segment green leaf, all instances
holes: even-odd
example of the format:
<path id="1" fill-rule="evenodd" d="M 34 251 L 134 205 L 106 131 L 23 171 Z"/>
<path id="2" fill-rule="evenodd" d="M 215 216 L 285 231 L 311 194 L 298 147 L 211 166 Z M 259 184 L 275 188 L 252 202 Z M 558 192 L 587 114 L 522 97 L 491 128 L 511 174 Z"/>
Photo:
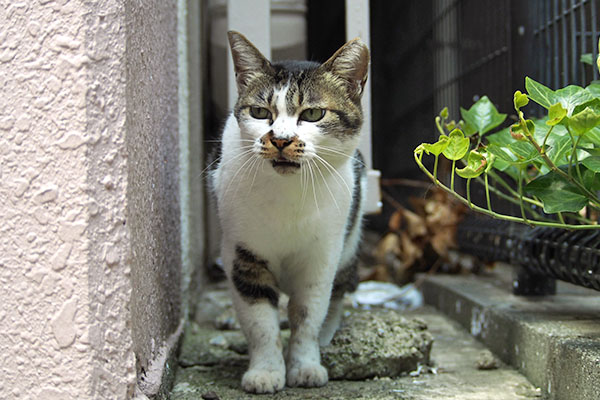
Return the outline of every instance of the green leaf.
<path id="1" fill-rule="evenodd" d="M 567 116 L 571 116 L 576 106 L 583 104 L 594 99 L 594 96 L 584 88 L 574 85 L 570 85 L 564 88 L 554 91 L 526 76 L 526 88 L 530 99 L 548 109 L 554 104 L 559 103 L 567 110 Z"/>
<path id="2" fill-rule="evenodd" d="M 592 53 L 584 53 L 586 54 L 582 54 L 580 58 L 580 62 L 594 66 L 592 65 L 594 65 Z"/>
<path id="3" fill-rule="evenodd" d="M 449 139 L 448 146 L 442 151 L 445 157 L 451 160 L 460 160 L 466 154 L 469 149 L 469 139 L 465 138 L 463 133 L 460 129 L 456 129 L 449 133 Z"/>
<path id="4" fill-rule="evenodd" d="M 545 123 L 550 126 L 554 126 L 558 124 L 565 118 L 567 114 L 567 110 L 563 108 L 561 104 L 557 103 L 549 107 L 548 114 L 548 121 Z"/>
<path id="5" fill-rule="evenodd" d="M 567 163 L 568 161 L 565 155 L 570 152 L 572 148 L 572 142 L 570 137 L 566 136 L 551 136 L 547 142 L 546 153 L 552 162 L 556 165 L 561 165 Z"/>
<path id="6" fill-rule="evenodd" d="M 600 114 L 595 112 L 592 108 L 588 107 L 582 111 L 576 114 L 569 118 L 568 124 L 572 131 L 575 135 L 579 136 L 583 135 L 592 129 L 600 124 Z"/>
<path id="7" fill-rule="evenodd" d="M 582 160 L 582 164 L 588 169 L 596 173 L 600 172 L 600 156 L 591 156 L 593 157 L 589 157 Z"/>
<path id="8" fill-rule="evenodd" d="M 600 81 L 593 81 L 591 84 L 586 87 L 586 89 L 590 94 L 596 98 L 600 98 Z"/>
<path id="9" fill-rule="evenodd" d="M 439 115 L 444 119 L 444 120 L 448 118 L 449 114 L 448 112 L 448 108 L 446 107 L 444 107 L 441 111 Z"/>
<path id="10" fill-rule="evenodd" d="M 489 131 L 502 123 L 506 118 L 506 114 L 499 113 L 496 108 L 486 95 L 479 100 L 468 110 L 461 108 L 461 114 L 465 122 L 470 125 L 482 136 Z"/>
<path id="11" fill-rule="evenodd" d="M 474 178 L 482 174 L 486 169 L 488 165 L 486 157 L 482 154 L 476 150 L 470 150 L 467 160 L 467 164 L 464 168 L 460 169 L 456 169 L 456 173 L 460 176 L 466 179 Z"/>
<path id="12" fill-rule="evenodd" d="M 556 172 L 553 171 L 545 175 L 539 177 L 527 184 L 523 190 L 528 193 L 538 197 L 543 203 L 543 208 L 546 213 L 568 212 L 578 212 L 588 203 L 588 199 L 580 192 L 578 188 L 566 180 Z"/>
<path id="13" fill-rule="evenodd" d="M 542 158 L 535 148 L 531 143 L 518 141 L 519 142 L 514 142 L 509 145 L 508 148 L 518 159 L 513 163 L 516 165 L 522 165 L 530 164 L 536 161 L 540 161 Z"/>
<path id="14" fill-rule="evenodd" d="M 524 94 L 517 90 L 514 94 L 513 101 L 515 110 L 518 111 L 523 107 L 527 105 L 529 101 L 529 100 L 526 94 Z"/>
<path id="15" fill-rule="evenodd" d="M 528 97 L 535 102 L 544 107 L 548 109 L 552 105 L 556 103 L 555 98 L 555 94 L 552 90 L 528 77 L 525 77 L 525 83 L 526 89 L 528 93 Z"/>
<path id="16" fill-rule="evenodd" d="M 442 135 L 441 135 L 438 141 L 438 142 L 432 144 L 424 143 L 422 144 L 423 148 L 427 153 L 428 154 L 430 153 L 436 156 L 438 156 L 447 148 L 449 143 L 449 139 L 448 136 Z"/>
<path id="17" fill-rule="evenodd" d="M 591 143 L 597 146 L 600 146 L 600 127 L 596 127 L 592 129 L 584 136 L 584 141 L 587 142 Z"/>

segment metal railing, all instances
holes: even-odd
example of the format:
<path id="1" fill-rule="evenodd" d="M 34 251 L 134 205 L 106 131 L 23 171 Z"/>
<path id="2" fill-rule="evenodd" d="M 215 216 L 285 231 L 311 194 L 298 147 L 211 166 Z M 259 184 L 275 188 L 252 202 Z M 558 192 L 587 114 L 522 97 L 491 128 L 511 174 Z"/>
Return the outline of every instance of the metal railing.
<path id="1" fill-rule="evenodd" d="M 515 294 L 526 295 L 542 295 L 555 293 L 555 279 L 561 280 L 600 291 L 600 231 L 573 231 L 551 228 L 531 228 L 525 225 L 496 220 L 485 217 L 470 215 L 460 225 L 457 232 L 458 244 L 461 251 L 474 255 L 484 261 L 500 261 L 510 263 L 518 268 L 514 281 L 513 290 Z"/>

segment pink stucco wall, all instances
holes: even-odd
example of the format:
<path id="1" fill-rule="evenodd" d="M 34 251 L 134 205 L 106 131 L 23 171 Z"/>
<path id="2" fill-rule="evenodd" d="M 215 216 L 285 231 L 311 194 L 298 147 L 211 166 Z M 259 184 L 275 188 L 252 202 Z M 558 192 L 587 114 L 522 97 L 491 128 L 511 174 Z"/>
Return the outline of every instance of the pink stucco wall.
<path id="1" fill-rule="evenodd" d="M 144 105 L 127 105 L 127 38 L 128 22 L 145 23 L 127 17 L 126 2 L 132 11 L 140 1 L 98 0 L 0 0 L 0 399 L 125 399 L 134 394 L 136 382 L 136 360 L 150 360 L 177 323 L 159 321 L 163 316 L 154 316 L 152 307 L 161 307 L 161 300 L 155 300 L 144 309 L 144 301 L 138 301 L 147 330 L 141 338 L 131 331 L 137 317 L 131 312 L 132 292 L 144 297 L 154 292 L 152 287 L 140 288 L 132 278 L 132 268 L 152 269 L 159 278 L 166 262 L 173 264 L 172 252 L 168 257 L 142 244 L 148 239 L 164 243 L 163 232 L 145 232 L 140 244 L 133 249 L 131 224 L 143 230 L 145 217 L 153 228 L 151 209 L 168 211 L 169 233 L 177 233 L 177 195 L 151 193 L 174 189 L 173 185 L 156 188 L 152 181 L 144 187 L 153 203 L 134 213 L 128 213 L 129 202 L 145 196 L 128 194 L 128 174 L 134 167 L 128 153 L 126 119 L 154 115 L 153 107 L 169 106 L 168 112 L 177 115 L 176 97 Z M 171 144 L 160 154 L 153 153 L 156 149 L 138 149 L 134 160 L 150 161 L 140 168 L 151 168 L 152 172 L 137 171 L 137 176 L 177 178 L 177 172 L 166 172 L 174 163 L 163 163 L 163 157 L 177 157 L 177 144 Z M 152 132 L 146 140 L 166 135 L 177 138 L 177 123 L 169 129 L 155 129 L 158 123 L 151 120 L 141 125 Z M 169 96 L 177 80 L 169 78 L 158 83 L 149 81 L 147 93 L 156 93 L 151 85 L 170 85 Z M 177 263 L 168 268 L 174 279 L 169 288 L 178 291 Z M 166 40 L 162 45 L 171 47 L 160 54 L 176 54 L 175 40 Z M 174 6 L 167 14 L 168 29 L 175 30 L 172 16 L 177 12 Z M 148 261 L 151 265 L 136 264 L 136 256 Z M 140 38 L 136 48 L 143 51 L 145 38 Z M 179 237 L 169 238 L 178 250 Z M 138 75 L 152 78 L 152 71 Z"/>

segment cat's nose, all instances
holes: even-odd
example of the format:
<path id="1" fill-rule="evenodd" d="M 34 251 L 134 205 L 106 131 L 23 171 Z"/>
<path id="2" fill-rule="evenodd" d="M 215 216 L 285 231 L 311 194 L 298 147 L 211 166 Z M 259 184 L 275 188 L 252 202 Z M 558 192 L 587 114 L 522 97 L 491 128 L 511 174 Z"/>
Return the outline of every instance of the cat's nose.
<path id="1" fill-rule="evenodd" d="M 282 150 L 286 147 L 290 145 L 292 142 L 292 140 L 286 139 L 275 138 L 271 138 L 270 141 L 277 149 L 281 151 Z"/>

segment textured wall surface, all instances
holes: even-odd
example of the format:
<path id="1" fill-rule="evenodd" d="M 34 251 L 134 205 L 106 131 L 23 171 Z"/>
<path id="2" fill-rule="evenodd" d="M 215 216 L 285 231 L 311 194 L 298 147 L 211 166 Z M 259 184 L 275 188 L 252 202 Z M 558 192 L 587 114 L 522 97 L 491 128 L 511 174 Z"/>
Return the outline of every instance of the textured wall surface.
<path id="1" fill-rule="evenodd" d="M 138 359 L 138 370 L 149 371 L 150 364 L 169 336 L 179 326 L 181 315 L 180 310 L 181 252 L 179 222 L 178 120 L 177 0 L 128 0 L 126 4 L 127 26 L 127 118 L 128 188 L 127 192 L 128 212 L 128 225 L 131 232 L 131 261 L 133 288 L 132 302 L 134 346 Z"/>
<path id="2" fill-rule="evenodd" d="M 176 33 L 173 2 L 152 1 L 155 11 L 144 10 L 145 21 L 135 16 L 127 19 L 127 11 L 138 12 L 137 3 L 114 0 L 0 0 L 0 399 L 126 399 L 134 393 L 137 367 L 156 357 L 163 342 L 178 321 L 179 249 L 177 181 L 177 158 L 176 43 L 170 33 L 160 36 L 160 28 Z M 136 29 L 129 42 L 127 28 Z"/>

